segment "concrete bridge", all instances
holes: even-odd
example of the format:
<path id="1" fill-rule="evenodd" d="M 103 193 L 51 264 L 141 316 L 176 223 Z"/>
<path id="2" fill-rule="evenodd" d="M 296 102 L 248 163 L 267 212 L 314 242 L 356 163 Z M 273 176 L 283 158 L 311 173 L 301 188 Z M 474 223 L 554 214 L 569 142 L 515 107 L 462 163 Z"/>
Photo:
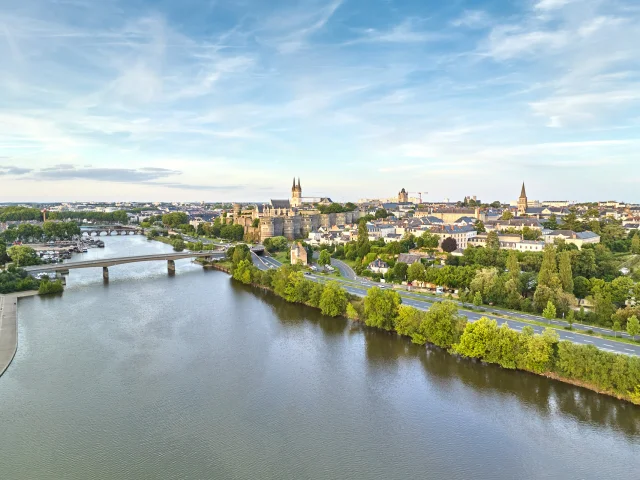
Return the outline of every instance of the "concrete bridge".
<path id="1" fill-rule="evenodd" d="M 82 229 L 81 233 L 84 237 L 85 234 L 90 237 L 94 234 L 99 237 L 103 233 L 110 236 L 114 232 L 118 235 L 129 235 L 144 234 L 144 229 L 137 227 L 120 227 L 116 226 L 110 227 L 107 226 L 103 227 L 96 227 L 88 229 Z"/>
<path id="2" fill-rule="evenodd" d="M 226 252 L 222 251 L 208 251 L 206 252 L 179 252 L 163 254 L 146 255 L 110 258 L 73 262 L 43 265 L 30 266 L 23 269 L 30 273 L 45 273 L 68 274 L 70 269 L 91 268 L 103 267 L 103 278 L 108 281 L 109 275 L 108 267 L 118 265 L 130 263 L 154 261 L 167 261 L 168 271 L 175 272 L 175 260 L 192 258 L 219 259 L 226 257 Z"/>

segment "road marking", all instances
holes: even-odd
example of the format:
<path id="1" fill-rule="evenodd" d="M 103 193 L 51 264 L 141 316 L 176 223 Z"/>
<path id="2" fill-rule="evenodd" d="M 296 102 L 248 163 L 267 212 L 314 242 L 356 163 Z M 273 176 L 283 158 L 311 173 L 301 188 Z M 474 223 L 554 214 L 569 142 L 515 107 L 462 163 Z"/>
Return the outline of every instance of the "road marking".
<path id="1" fill-rule="evenodd" d="M 634 350 L 626 348 L 623 348 L 626 350 L 632 352 L 636 352 Z"/>
<path id="2" fill-rule="evenodd" d="M 584 341 L 590 343 L 594 343 L 592 341 L 588 340 L 584 340 Z"/>
<path id="3" fill-rule="evenodd" d="M 605 346 L 609 347 L 614 348 L 614 346 L 607 344 L 602 344 Z"/>

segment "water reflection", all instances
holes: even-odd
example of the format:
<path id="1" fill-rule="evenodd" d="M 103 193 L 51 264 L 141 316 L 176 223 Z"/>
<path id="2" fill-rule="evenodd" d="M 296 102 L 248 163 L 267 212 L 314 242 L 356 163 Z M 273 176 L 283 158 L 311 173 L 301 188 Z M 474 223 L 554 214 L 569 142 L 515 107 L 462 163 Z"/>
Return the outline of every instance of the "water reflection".
<path id="1" fill-rule="evenodd" d="M 274 312 L 281 324 L 286 327 L 297 328 L 306 323 L 317 325 L 326 336 L 359 335 L 363 337 L 366 358 L 372 368 L 396 369 L 401 362 L 418 360 L 422 366 L 427 380 L 451 391 L 460 383 L 477 391 L 517 400 L 523 406 L 534 409 L 538 415 L 549 417 L 558 413 L 569 416 L 580 422 L 593 424 L 623 432 L 630 437 L 640 437 L 640 407 L 575 386 L 525 372 L 517 372 L 452 355 L 446 351 L 434 346 L 422 347 L 392 333 L 382 332 L 342 318 L 332 318 L 324 316 L 316 309 L 289 303 L 267 291 L 232 282 L 234 291 L 255 295 Z"/>

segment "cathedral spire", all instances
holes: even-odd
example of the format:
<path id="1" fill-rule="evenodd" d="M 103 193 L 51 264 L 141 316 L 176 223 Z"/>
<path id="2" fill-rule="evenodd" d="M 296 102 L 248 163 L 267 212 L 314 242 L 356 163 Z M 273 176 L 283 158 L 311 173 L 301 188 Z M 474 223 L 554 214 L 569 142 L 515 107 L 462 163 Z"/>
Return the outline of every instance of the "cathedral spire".
<path id="1" fill-rule="evenodd" d="M 521 198 L 526 198 L 526 196 L 525 185 L 523 181 L 520 197 Z"/>
<path id="2" fill-rule="evenodd" d="M 296 184 L 295 179 L 295 175 L 293 178 L 293 183 L 292 188 L 294 188 L 295 190 Z"/>
<path id="3" fill-rule="evenodd" d="M 298 179 L 298 186 L 297 184 L 298 189 L 301 189 L 300 178 L 299 176 Z"/>

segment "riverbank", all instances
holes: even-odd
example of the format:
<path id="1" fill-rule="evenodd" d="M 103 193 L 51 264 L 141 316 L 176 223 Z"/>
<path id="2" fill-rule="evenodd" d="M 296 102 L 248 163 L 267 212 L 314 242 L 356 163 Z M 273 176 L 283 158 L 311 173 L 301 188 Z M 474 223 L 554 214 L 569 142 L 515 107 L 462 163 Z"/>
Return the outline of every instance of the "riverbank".
<path id="1" fill-rule="evenodd" d="M 33 290 L 31 291 L 20 292 L 4 295 L 0 295 L 0 376 L 4 373 L 12 361 L 17 351 L 17 307 L 18 299 L 24 297 L 37 295 L 38 291 Z"/>
<path id="2" fill-rule="evenodd" d="M 263 272 L 252 268 L 243 260 L 234 268 L 232 277 L 242 283 L 270 291 L 291 303 L 298 303 L 313 307 L 330 316 L 340 316 L 360 321 L 369 326 L 410 338 L 412 342 L 420 345 L 433 344 L 452 354 L 489 364 L 494 364 L 506 369 L 532 373 L 640 405 L 640 358 L 607 352 L 590 345 L 581 345 L 566 341 L 560 341 L 552 329 L 536 335 L 530 327 L 521 333 L 504 326 L 499 327 L 496 321 L 484 318 L 472 323 L 459 315 L 456 306 L 450 302 L 434 304 L 427 312 L 401 303 L 400 297 L 388 290 L 372 289 L 365 298 L 356 300 L 336 283 L 325 300 L 324 287 L 305 279 L 300 272 L 292 271 L 291 267 Z"/>

